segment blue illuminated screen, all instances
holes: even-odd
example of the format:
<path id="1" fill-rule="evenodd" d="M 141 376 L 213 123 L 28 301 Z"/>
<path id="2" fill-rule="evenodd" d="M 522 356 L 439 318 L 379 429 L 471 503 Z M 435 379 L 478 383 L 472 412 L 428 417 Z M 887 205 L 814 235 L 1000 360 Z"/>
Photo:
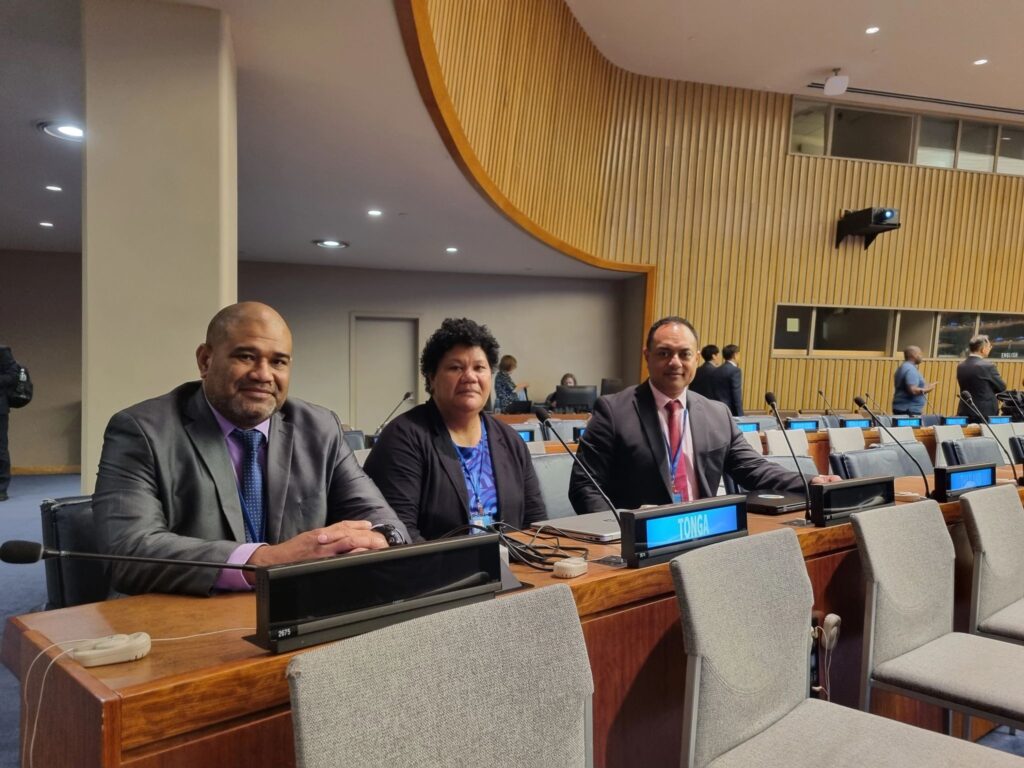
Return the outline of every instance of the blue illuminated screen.
<path id="1" fill-rule="evenodd" d="M 995 482 L 995 469 L 990 467 L 986 468 L 964 471 L 959 471 L 950 470 L 948 474 L 949 488 L 950 491 L 957 491 L 966 489 L 992 486 Z"/>
<path id="2" fill-rule="evenodd" d="M 816 431 L 818 428 L 818 422 L 814 420 L 803 421 L 799 420 L 790 420 L 787 425 L 787 429 L 793 430 Z"/>
<path id="3" fill-rule="evenodd" d="M 967 426 L 968 422 L 967 417 L 944 417 L 943 422 L 947 425 Z"/>
<path id="4" fill-rule="evenodd" d="M 741 422 L 737 424 L 739 431 L 744 432 L 757 432 L 759 425 L 757 422 Z"/>
<path id="5" fill-rule="evenodd" d="M 585 433 L 587 427 L 573 427 L 573 438 L 574 442 L 578 442 Z"/>
<path id="6" fill-rule="evenodd" d="M 1011 416 L 993 416 L 989 418 L 989 424 L 1006 424 L 1011 423 Z"/>
<path id="7" fill-rule="evenodd" d="M 736 532 L 737 528 L 737 505 L 729 505 L 646 520 L 646 538 L 649 549 L 710 537 L 721 534 Z"/>
<path id="8" fill-rule="evenodd" d="M 871 424 L 869 419 L 843 419 L 842 422 L 843 426 L 848 427 L 865 429 L 870 428 Z"/>
<path id="9" fill-rule="evenodd" d="M 896 418 L 895 421 L 894 426 L 903 427 L 921 427 L 923 421 L 919 418 Z"/>
<path id="10" fill-rule="evenodd" d="M 518 435 L 526 442 L 533 442 L 534 438 L 534 430 L 519 430 Z"/>

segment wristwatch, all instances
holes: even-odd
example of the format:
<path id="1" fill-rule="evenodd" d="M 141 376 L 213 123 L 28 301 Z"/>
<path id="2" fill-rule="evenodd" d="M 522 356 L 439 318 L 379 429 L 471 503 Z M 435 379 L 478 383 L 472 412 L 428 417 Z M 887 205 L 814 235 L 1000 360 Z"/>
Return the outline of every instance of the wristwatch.
<path id="1" fill-rule="evenodd" d="M 401 545 L 407 543 L 404 537 L 393 525 L 384 523 L 372 526 L 371 530 L 382 534 L 386 540 L 389 546 Z"/>

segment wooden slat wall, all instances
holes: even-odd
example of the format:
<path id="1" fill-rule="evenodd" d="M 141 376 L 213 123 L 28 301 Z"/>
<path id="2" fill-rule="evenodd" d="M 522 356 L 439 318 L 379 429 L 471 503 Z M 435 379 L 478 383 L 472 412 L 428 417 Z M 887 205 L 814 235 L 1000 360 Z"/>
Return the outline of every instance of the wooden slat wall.
<path id="1" fill-rule="evenodd" d="M 591 256 L 611 263 L 657 265 L 653 315 L 679 313 L 692 319 L 706 342 L 741 345 L 747 407 L 759 407 L 765 389 L 773 389 L 784 407 L 818 407 L 817 388 L 824 388 L 837 407 L 865 389 L 887 404 L 896 360 L 799 359 L 770 357 L 775 304 L 786 303 L 1024 312 L 1020 255 L 1024 247 L 1024 178 L 786 154 L 791 96 L 645 77 L 621 70 L 600 56 L 561 0 L 397 0 L 399 11 L 420 16 L 420 56 L 440 71 L 443 83 L 431 86 L 451 103 L 458 118 L 442 128 L 462 138 L 462 164 L 476 165 L 517 210 L 510 215 Z M 902 230 L 879 237 L 867 252 L 855 238 L 834 249 L 835 224 L 842 210 L 883 204 L 901 209 Z M 954 411 L 955 362 L 925 361 L 925 376 L 943 382 L 934 397 L 936 408 Z M 1021 386 L 1024 363 L 998 363 L 1011 387 Z"/>

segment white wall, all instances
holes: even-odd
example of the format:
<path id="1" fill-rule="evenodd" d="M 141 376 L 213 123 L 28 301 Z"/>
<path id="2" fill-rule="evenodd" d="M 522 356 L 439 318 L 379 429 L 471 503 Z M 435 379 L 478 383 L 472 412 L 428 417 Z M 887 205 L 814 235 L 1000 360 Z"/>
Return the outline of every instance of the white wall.
<path id="1" fill-rule="evenodd" d="M 487 276 L 425 272 L 402 272 L 242 262 L 239 269 L 239 300 L 261 300 L 277 308 L 292 327 L 295 349 L 291 394 L 333 408 L 345 422 L 349 419 L 349 326 L 351 312 L 417 316 L 420 320 L 419 349 L 446 317 L 467 317 L 487 325 L 501 344 L 501 352 L 514 355 L 520 364 L 513 378 L 530 383 L 530 399 L 541 400 L 549 394 L 565 372 L 573 372 L 581 384 L 599 384 L 601 377 L 619 377 L 634 382 L 638 372 L 639 345 L 634 358 L 623 362 L 622 343 L 626 281 Z M 427 398 L 420 379 L 419 403 Z M 393 396 L 396 403 L 402 393 L 400 385 Z"/>

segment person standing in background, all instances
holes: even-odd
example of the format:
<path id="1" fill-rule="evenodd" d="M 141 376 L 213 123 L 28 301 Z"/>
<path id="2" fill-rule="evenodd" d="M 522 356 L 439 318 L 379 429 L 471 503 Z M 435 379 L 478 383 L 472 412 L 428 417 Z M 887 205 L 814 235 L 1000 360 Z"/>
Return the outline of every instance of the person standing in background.
<path id="1" fill-rule="evenodd" d="M 742 403 L 742 372 L 738 365 L 739 359 L 739 347 L 734 344 L 729 344 L 722 349 L 723 364 L 714 371 L 712 382 L 713 398 L 726 404 L 733 416 L 740 417 L 744 415 Z"/>
<path id="2" fill-rule="evenodd" d="M 18 381 L 19 369 L 10 347 L 0 344 L 0 502 L 8 500 L 8 489 L 11 477 L 11 464 L 8 441 L 9 411 L 8 395 L 15 387 Z"/>
<path id="3" fill-rule="evenodd" d="M 968 349 L 969 355 L 957 366 L 957 382 L 960 390 L 969 392 L 978 411 L 986 417 L 997 415 L 998 407 L 997 394 L 1006 390 L 1006 385 L 992 362 L 986 359 L 990 354 L 992 346 L 988 336 L 980 334 L 971 338 Z M 961 401 L 958 408 L 958 415 L 967 416 L 971 424 L 979 421 L 973 410 Z"/>
<path id="4" fill-rule="evenodd" d="M 498 367 L 499 371 L 494 381 L 495 399 L 494 408 L 495 412 L 504 412 L 511 403 L 516 400 L 518 391 L 525 391 L 528 386 L 525 382 L 519 385 L 515 384 L 511 377 L 511 372 L 517 368 L 517 359 L 511 355 L 505 355 L 501 357 Z"/>
<path id="5" fill-rule="evenodd" d="M 918 369 L 923 357 L 920 347 L 914 346 L 908 346 L 904 351 L 905 360 L 894 374 L 894 393 L 892 401 L 892 410 L 895 415 L 921 416 L 926 400 L 926 394 L 935 389 L 936 383 L 927 384 Z"/>
<path id="6" fill-rule="evenodd" d="M 710 344 L 705 346 L 699 351 L 704 362 L 697 369 L 689 389 L 705 397 L 714 399 L 712 392 L 712 382 L 717 366 L 715 359 L 721 352 L 716 345 Z"/>

